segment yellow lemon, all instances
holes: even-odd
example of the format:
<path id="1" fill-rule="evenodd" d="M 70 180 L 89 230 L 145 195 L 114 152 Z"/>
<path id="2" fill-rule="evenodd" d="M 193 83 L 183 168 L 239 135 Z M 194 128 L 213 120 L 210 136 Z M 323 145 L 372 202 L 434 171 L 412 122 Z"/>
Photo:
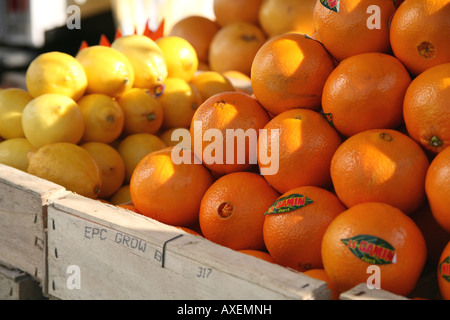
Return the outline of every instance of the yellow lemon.
<path id="1" fill-rule="evenodd" d="M 199 62 L 197 54 L 194 48 L 186 39 L 175 36 L 165 36 L 156 40 L 157 45 L 160 47 L 164 55 L 168 72 L 168 77 L 174 77 L 183 79 L 187 81 L 191 80 L 198 68 Z"/>
<path id="2" fill-rule="evenodd" d="M 178 135 L 173 135 L 174 131 L 179 129 L 190 130 L 187 128 L 171 128 L 162 132 L 159 136 L 162 141 L 169 147 L 173 146 L 177 146 L 179 143 L 183 142 L 182 137 Z"/>
<path id="3" fill-rule="evenodd" d="M 203 102 L 210 97 L 218 93 L 230 91 L 236 91 L 231 81 L 224 74 L 214 71 L 205 71 L 196 73 L 190 82 L 198 90 L 202 97 Z"/>
<path id="4" fill-rule="evenodd" d="M 29 92 L 33 97 L 37 97 L 43 94 L 54 93 L 65 95 L 76 101 L 83 95 L 87 87 L 87 77 L 81 64 L 72 56 L 62 52 L 53 51 L 41 54 L 31 62 L 26 72 L 26 85 Z"/>
<path id="5" fill-rule="evenodd" d="M 124 184 L 121 188 L 109 198 L 109 202 L 115 205 L 120 205 L 125 204 L 132 203 L 132 200 L 130 192 L 130 185 L 128 184 Z"/>
<path id="6" fill-rule="evenodd" d="M 127 35 L 116 39 L 110 46 L 126 56 L 132 65 L 135 72 L 135 76 L 134 87 L 141 88 L 152 88 L 163 83 L 167 76 L 168 71 L 163 53 L 154 41 L 148 37 L 143 35 Z"/>
<path id="7" fill-rule="evenodd" d="M 23 171 L 26 171 L 28 166 L 28 152 L 36 150 L 26 138 L 14 138 L 6 140 L 0 142 L 0 163 L 10 166 Z"/>
<path id="8" fill-rule="evenodd" d="M 125 182 L 129 183 L 134 170 L 140 160 L 148 154 L 155 151 L 168 147 L 164 143 L 158 136 L 150 134 L 144 133 L 139 133 L 137 134 L 129 135 L 120 142 L 117 149 L 124 161 L 125 165 Z"/>
<path id="9" fill-rule="evenodd" d="M 22 89 L 18 88 L 8 88 L 0 91 L 0 136 L 6 139 L 10 139 L 15 138 L 24 137 L 24 134 L 22 126 L 22 112 L 25 107 L 33 98 L 28 92 Z"/>
<path id="10" fill-rule="evenodd" d="M 126 136 L 136 133 L 145 133 L 156 134 L 162 126 L 163 118 L 163 110 L 161 105 L 157 99 L 146 89 L 137 88 L 133 88 L 122 95 L 117 101 L 121 107 L 125 115 L 125 121 L 123 130 L 123 134 Z"/>
<path id="11" fill-rule="evenodd" d="M 163 93 L 157 98 L 162 106 L 164 115 L 162 128 L 167 129 L 175 127 L 189 127 L 191 123 L 193 115 L 202 102 L 202 97 L 196 88 L 184 79 L 178 78 L 167 78 L 164 85 L 165 88 Z"/>
<path id="12" fill-rule="evenodd" d="M 27 170 L 28 173 L 62 186 L 68 190 L 78 194 L 89 198 L 96 199 L 100 193 L 101 189 L 101 171 L 99 166 L 90 153 L 77 144 L 63 142 L 46 145 L 29 154 L 29 164 Z"/>
<path id="13" fill-rule="evenodd" d="M 134 70 L 129 60 L 120 52 L 110 47 L 98 45 L 82 49 L 75 58 L 81 63 L 86 73 L 88 81 L 86 92 L 87 94 L 98 93 L 107 95 L 113 97 L 118 97 L 133 87 L 135 77 Z"/>
<path id="14" fill-rule="evenodd" d="M 117 139 L 121 135 L 124 125 L 124 113 L 118 102 L 109 96 L 102 94 L 88 94 L 81 98 L 78 102 L 79 107 L 84 118 L 85 128 L 81 142 L 97 142 L 110 143 Z"/>
<path id="15" fill-rule="evenodd" d="M 239 71 L 233 70 L 223 71 L 223 76 L 225 76 L 231 83 L 235 89 L 236 91 L 240 91 L 251 95 L 253 94 L 253 90 L 251 84 L 251 78 L 245 74 Z"/>
<path id="16" fill-rule="evenodd" d="M 100 168 L 102 180 L 102 187 L 98 198 L 107 199 L 118 191 L 122 187 L 125 176 L 125 165 L 121 156 L 117 150 L 110 145 L 100 142 L 88 142 L 80 145 L 80 146 L 90 153 L 96 161 Z"/>
<path id="17" fill-rule="evenodd" d="M 72 99 L 64 95 L 58 94 L 44 94 L 30 101 L 24 109 L 22 115 L 22 125 L 25 136 L 33 146 L 38 148 L 47 144 L 58 142 L 78 143 L 81 139 L 84 131 L 84 120 L 80 109 L 77 103 Z"/>

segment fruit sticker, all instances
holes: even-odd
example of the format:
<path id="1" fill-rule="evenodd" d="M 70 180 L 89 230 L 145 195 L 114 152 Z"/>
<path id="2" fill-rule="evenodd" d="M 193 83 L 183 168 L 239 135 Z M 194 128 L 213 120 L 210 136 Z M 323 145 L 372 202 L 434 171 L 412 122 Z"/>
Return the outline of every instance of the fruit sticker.
<path id="1" fill-rule="evenodd" d="M 340 0 L 320 0 L 320 3 L 327 8 L 333 11 L 338 12 L 339 12 L 339 8 Z"/>
<path id="2" fill-rule="evenodd" d="M 447 256 L 442 262 L 439 266 L 439 273 L 442 278 L 448 282 L 450 282 L 450 256 Z"/>
<path id="3" fill-rule="evenodd" d="M 279 199 L 268 209 L 265 215 L 289 212 L 305 206 L 314 202 L 309 198 L 299 194 L 292 194 L 287 196 L 286 196 Z"/>
<path id="4" fill-rule="evenodd" d="M 323 115 L 332 127 L 334 127 L 333 118 L 331 113 L 323 113 Z"/>
<path id="5" fill-rule="evenodd" d="M 351 238 L 345 239 L 341 239 L 342 243 L 344 243 L 355 256 L 364 261 L 371 264 L 375 264 L 380 265 L 396 263 L 396 252 L 394 247 L 390 244 L 384 240 L 375 236 L 367 235 L 358 235 Z"/>

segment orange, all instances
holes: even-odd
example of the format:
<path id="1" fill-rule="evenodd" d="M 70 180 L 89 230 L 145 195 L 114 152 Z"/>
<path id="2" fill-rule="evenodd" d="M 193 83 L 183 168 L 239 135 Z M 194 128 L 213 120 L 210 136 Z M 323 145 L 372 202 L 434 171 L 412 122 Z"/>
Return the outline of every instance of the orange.
<path id="1" fill-rule="evenodd" d="M 425 153 L 417 143 L 403 133 L 389 129 L 374 129 L 359 133 L 345 140 L 337 150 L 332 160 L 330 170 L 335 192 L 344 204 L 349 207 L 365 202 L 384 202 L 398 208 L 408 215 L 412 213 L 420 207 L 425 199 L 425 179 L 429 165 L 429 161 Z"/>
<path id="2" fill-rule="evenodd" d="M 437 276 L 438 278 L 438 283 L 441 295 L 444 300 L 450 300 L 450 240 L 443 251 L 439 261 L 438 272 Z"/>
<path id="3" fill-rule="evenodd" d="M 177 147 L 170 147 L 150 153 L 139 162 L 134 171 L 130 183 L 130 192 L 133 204 L 141 214 L 159 221 L 166 224 L 177 226 L 188 226 L 194 224 L 198 219 L 200 206 L 203 196 L 212 183 L 212 178 L 210 173 L 203 165 L 194 163 L 194 156 L 192 152 L 185 150 L 184 152 L 188 155 L 189 161 L 184 163 L 175 164 L 172 159 L 172 150 Z"/>
<path id="4" fill-rule="evenodd" d="M 259 250 L 247 249 L 238 250 L 238 252 L 239 252 L 256 257 L 257 258 L 264 260 L 271 263 L 276 263 L 274 259 L 270 256 L 270 254 L 264 251 Z"/>
<path id="5" fill-rule="evenodd" d="M 196 110 L 203 101 L 201 96 L 197 89 L 189 82 L 180 78 L 170 77 L 166 79 L 164 84 L 165 88 L 163 93 L 156 98 L 162 107 L 163 113 L 163 120 L 161 128 L 166 129 L 177 127 L 188 127 Z"/>
<path id="6" fill-rule="evenodd" d="M 278 264 L 300 271 L 304 271 L 323 267 L 321 251 L 322 238 L 329 224 L 342 212 L 346 210 L 346 208 L 337 197 L 336 195 L 325 189 L 312 186 L 306 186 L 295 188 L 281 195 L 267 210 L 263 227 L 264 241 L 269 254 L 273 257 Z"/>
<path id="7" fill-rule="evenodd" d="M 300 34 L 292 33 L 274 37 L 263 45 L 255 56 L 251 71 L 251 82 L 254 94 L 259 101 L 270 113 L 277 115 L 286 110 L 297 108 L 305 108 L 319 110 L 321 106 L 321 101 L 324 84 L 334 67 L 334 63 L 331 57 L 322 45 L 317 41 Z"/>
<path id="8" fill-rule="evenodd" d="M 219 30 L 211 41 L 209 55 L 209 65 L 212 71 L 223 72 L 231 70 L 239 71 L 247 75 L 250 75 L 253 60 L 257 52 L 266 41 L 266 36 L 260 27 L 251 23 L 238 21 L 227 25 Z"/>
<path id="9" fill-rule="evenodd" d="M 310 277 L 326 282 L 328 288 L 331 292 L 331 300 L 339 300 L 340 294 L 336 287 L 324 269 L 312 269 L 305 271 L 304 274 Z"/>
<path id="10" fill-rule="evenodd" d="M 259 21 L 264 31 L 271 37 L 290 32 L 296 32 L 304 34 L 311 35 L 315 30 L 313 18 L 313 14 L 315 6 L 317 0 L 264 0 L 259 11 Z"/>
<path id="11" fill-rule="evenodd" d="M 437 264 L 438 261 L 443 250 L 450 238 L 450 233 L 442 228 L 438 223 L 434 217 L 428 202 L 426 202 L 410 216 L 417 225 L 421 231 L 423 235 L 427 245 L 427 254 L 428 252 L 427 261 L 431 264 Z"/>
<path id="12" fill-rule="evenodd" d="M 403 108 L 403 114 L 406 127 L 408 132 L 411 137 L 425 148 L 435 154 L 450 146 L 450 128 L 448 124 L 450 121 L 450 116 L 448 110 L 448 103 L 450 99 L 450 63 L 446 63 L 431 68 L 425 71 L 414 79 L 406 91 Z"/>
<path id="13" fill-rule="evenodd" d="M 449 197 L 450 185 L 450 147 L 448 147 L 442 151 L 432 160 L 426 175 L 425 188 L 428 201 L 429 201 L 430 207 L 434 217 L 441 227 L 448 232 L 450 232 L 450 201 Z"/>
<path id="14" fill-rule="evenodd" d="M 190 228 L 186 227 L 176 227 L 182 230 L 187 233 L 198 236 L 202 237 L 202 235 L 196 231 Z"/>
<path id="15" fill-rule="evenodd" d="M 257 141 L 259 134 L 259 130 L 264 128 L 270 119 L 267 113 L 257 100 L 244 93 L 238 92 L 224 92 L 215 95 L 206 100 L 197 110 L 193 116 L 190 128 L 191 143 L 192 149 L 198 158 L 201 159 L 205 166 L 216 173 L 223 174 L 240 171 L 246 171 L 256 166 Z M 226 146 L 229 145 L 228 151 Z"/>
<path id="16" fill-rule="evenodd" d="M 339 3 L 338 12 L 327 7 L 318 0 L 316 4 L 313 16 L 315 28 L 323 44 L 334 58 L 340 61 L 353 55 L 369 52 L 377 52 L 390 53 L 389 22 L 396 9 L 393 1 L 379 0 L 347 0 L 345 1 L 328 1 L 329 4 Z"/>
<path id="17" fill-rule="evenodd" d="M 193 46 L 196 51 L 199 62 L 203 62 L 207 64 L 210 44 L 214 36 L 220 29 L 219 25 L 214 21 L 204 16 L 190 15 L 179 20 L 172 26 L 169 35 L 184 38 Z"/>
<path id="18" fill-rule="evenodd" d="M 259 11 L 262 4 L 264 0 L 213 0 L 213 11 L 215 15 L 217 23 L 222 27 L 234 22 L 241 21 L 250 23 L 255 24 L 259 24 Z"/>
<path id="19" fill-rule="evenodd" d="M 235 91 L 234 87 L 230 80 L 222 73 L 215 71 L 207 71 L 199 72 L 191 79 L 190 83 L 197 89 L 200 94 L 202 98 L 202 102 L 206 100 L 212 96 L 218 93 L 230 91 Z"/>
<path id="20" fill-rule="evenodd" d="M 268 207 L 278 198 L 279 194 L 259 174 L 248 172 L 236 172 L 224 176 L 215 181 L 205 194 L 201 202 L 199 217 L 200 227 L 204 237 L 216 243 L 230 248 L 236 250 L 249 249 L 260 250 L 264 249 L 263 229 L 264 219 L 264 214 Z"/>
<path id="21" fill-rule="evenodd" d="M 393 16 L 390 28 L 390 39 L 393 52 L 398 59 L 403 62 L 406 67 L 413 75 L 417 75 L 430 68 L 437 65 L 450 62 L 450 2 L 447 0 L 407 0 L 398 9 Z"/>
<path id="22" fill-rule="evenodd" d="M 158 100 L 151 93 L 148 89 L 133 88 L 125 92 L 117 101 L 124 113 L 123 135 L 127 136 L 136 133 L 143 133 L 156 134 L 162 126 L 164 116 L 162 107 Z"/>
<path id="23" fill-rule="evenodd" d="M 340 292 L 347 291 L 361 283 L 366 283 L 398 295 L 406 296 L 413 290 L 416 285 L 425 264 L 427 254 L 425 241 L 422 234 L 416 224 L 405 214 L 400 210 L 388 204 L 376 202 L 367 202 L 348 209 L 335 218 L 328 227 L 322 239 L 322 254 L 324 269 Z"/>
<path id="24" fill-rule="evenodd" d="M 94 142 L 110 143 L 116 140 L 121 134 L 124 126 L 125 116 L 122 109 L 115 99 L 103 94 L 87 94 L 77 102 L 83 116 L 84 122 L 84 130 L 81 142 Z"/>
<path id="25" fill-rule="evenodd" d="M 394 57 L 381 53 L 365 53 L 352 56 L 343 60 L 331 73 L 325 84 L 322 99 L 323 112 L 330 117 L 335 128 L 342 134 L 347 137 L 366 130 L 386 128 L 393 129 L 399 127 L 403 122 L 403 99 L 406 91 L 411 81 L 411 77 L 401 62 Z"/>
<path id="26" fill-rule="evenodd" d="M 259 142 L 258 161 L 261 172 L 269 183 L 282 194 L 291 189 L 302 186 L 310 186 L 327 187 L 331 186 L 330 167 L 332 157 L 342 142 L 338 133 L 327 121 L 322 115 L 315 111 L 304 109 L 293 109 L 282 113 L 271 120 L 264 128 L 267 136 L 261 136 Z M 278 141 L 271 140 L 276 135 L 277 129 L 279 133 Z M 270 161 L 265 157 L 270 157 Z"/>

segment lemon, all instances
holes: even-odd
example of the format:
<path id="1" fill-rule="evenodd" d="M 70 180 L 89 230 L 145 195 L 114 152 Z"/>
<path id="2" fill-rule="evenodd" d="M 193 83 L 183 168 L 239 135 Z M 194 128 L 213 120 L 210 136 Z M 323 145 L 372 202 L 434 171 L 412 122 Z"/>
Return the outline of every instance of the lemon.
<path id="1" fill-rule="evenodd" d="M 118 97 L 133 87 L 135 78 L 135 73 L 130 61 L 120 52 L 110 47 L 98 45 L 86 48 L 80 51 L 75 58 L 78 60 L 83 67 L 86 73 L 88 81 L 86 92 L 86 94 L 98 93 L 107 95 L 113 97 Z"/>
<path id="2" fill-rule="evenodd" d="M 173 146 L 177 146 L 178 144 L 182 142 L 182 137 L 175 137 L 177 136 L 172 137 L 172 135 L 175 130 L 181 129 L 190 130 L 187 128 L 171 128 L 167 130 L 162 132 L 159 136 L 162 141 L 169 147 Z"/>
<path id="3" fill-rule="evenodd" d="M 0 163 L 10 166 L 23 171 L 26 171 L 28 166 L 28 152 L 36 150 L 26 138 L 14 138 L 6 140 L 0 142 Z"/>
<path id="4" fill-rule="evenodd" d="M 109 202 L 115 205 L 118 205 L 132 203 L 132 200 L 130 192 L 130 185 L 128 184 L 124 184 L 120 189 L 109 198 Z"/>
<path id="5" fill-rule="evenodd" d="M 102 185 L 101 176 L 101 169 L 90 153 L 77 144 L 63 142 L 46 145 L 29 154 L 29 164 L 27 170 L 28 173 L 60 185 L 68 190 L 78 194 L 92 199 L 96 199 L 100 193 Z"/>
<path id="6" fill-rule="evenodd" d="M 87 87 L 87 78 L 84 69 L 78 61 L 72 56 L 63 52 L 54 51 L 41 54 L 33 60 L 27 69 L 25 78 L 27 90 L 33 97 L 37 97 L 43 94 L 54 93 L 65 95 L 76 101 L 83 95 Z"/>
<path id="7" fill-rule="evenodd" d="M 129 183 L 134 170 L 140 160 L 148 154 L 155 151 L 165 148 L 166 146 L 162 140 L 158 136 L 150 134 L 144 133 L 138 133 L 136 134 L 130 135 L 123 139 L 119 144 L 117 148 L 123 159 L 125 164 L 125 182 Z"/>
<path id="8" fill-rule="evenodd" d="M 200 93 L 202 97 L 203 101 L 216 94 L 223 92 L 231 91 L 235 91 L 235 88 L 230 79 L 223 74 L 215 71 L 203 71 L 195 74 L 190 82 Z"/>
<path id="9" fill-rule="evenodd" d="M 163 53 L 153 40 L 146 36 L 142 35 L 127 35 L 116 39 L 110 46 L 126 56 L 131 63 L 135 72 L 135 80 L 134 87 L 141 88 L 152 88 L 163 83 L 167 76 L 168 71 Z"/>
<path id="10" fill-rule="evenodd" d="M 22 112 L 25 107 L 33 98 L 28 92 L 22 89 L 18 88 L 8 88 L 0 91 L 0 136 L 6 139 L 10 139 L 15 138 L 24 137 L 24 134 L 21 121 L 22 121 Z"/>
<path id="11" fill-rule="evenodd" d="M 121 135 L 124 125 L 125 118 L 124 113 L 118 102 L 109 96 L 102 94 L 88 94 L 79 100 L 78 104 L 84 119 L 85 129 L 81 140 L 83 143 L 95 141 L 96 142 L 110 143 L 117 139 Z"/>
<path id="12" fill-rule="evenodd" d="M 202 97 L 196 88 L 184 79 L 178 78 L 167 78 L 164 85 L 165 87 L 164 92 L 157 98 L 163 109 L 163 123 L 162 128 L 167 129 L 177 127 L 189 127 L 191 123 L 193 115 L 202 102 Z"/>
<path id="13" fill-rule="evenodd" d="M 113 195 L 122 187 L 125 176 L 125 165 L 121 156 L 117 150 L 110 145 L 100 142 L 89 142 L 79 145 L 90 153 L 100 167 L 102 180 L 102 187 L 98 198 L 105 199 Z"/>
<path id="14" fill-rule="evenodd" d="M 245 74 L 239 71 L 233 70 L 223 71 L 223 76 L 225 76 L 231 83 L 236 90 L 236 91 L 240 91 L 251 95 L 253 94 L 253 90 L 251 84 L 251 78 Z"/>
<path id="15" fill-rule="evenodd" d="M 164 55 L 168 72 L 168 77 L 174 77 L 183 79 L 189 82 L 197 71 L 199 64 L 197 53 L 194 48 L 186 39 L 175 36 L 166 36 L 160 38 L 155 41 L 162 51 Z"/>
<path id="16" fill-rule="evenodd" d="M 122 95 L 117 101 L 124 112 L 125 116 L 125 122 L 123 132 L 123 134 L 127 136 L 136 133 L 145 133 L 156 134 L 162 126 L 163 118 L 163 110 L 161 105 L 157 99 L 150 94 L 148 90 L 139 88 L 133 88 Z"/>
<path id="17" fill-rule="evenodd" d="M 58 94 L 44 94 L 30 101 L 24 109 L 22 115 L 22 125 L 25 136 L 33 146 L 38 148 L 50 143 L 61 142 L 67 142 L 77 144 L 82 138 L 85 126 L 83 117 L 80 109 L 77 103 L 69 97 Z"/>

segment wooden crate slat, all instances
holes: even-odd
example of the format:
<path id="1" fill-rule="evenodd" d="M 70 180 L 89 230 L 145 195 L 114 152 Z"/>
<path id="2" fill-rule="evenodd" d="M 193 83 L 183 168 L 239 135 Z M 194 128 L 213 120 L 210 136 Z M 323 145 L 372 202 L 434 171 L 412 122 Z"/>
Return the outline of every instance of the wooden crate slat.
<path id="1" fill-rule="evenodd" d="M 340 300 L 409 300 L 408 298 L 380 289 L 369 289 L 366 283 L 361 283 L 350 290 L 340 294 Z"/>
<path id="2" fill-rule="evenodd" d="M 42 288 L 41 288 L 39 283 L 36 281 L 29 275 L 19 270 L 0 265 L 0 300 L 40 300 L 44 299 Z"/>
<path id="3" fill-rule="evenodd" d="M 325 283 L 307 276 L 212 243 L 206 239 L 195 236 L 124 209 L 71 194 L 54 200 L 48 208 L 48 295 L 63 299 L 241 299 L 327 299 L 331 295 Z M 70 272 L 72 266 L 77 271 Z M 80 288 L 76 288 L 76 284 L 80 284 Z"/>
<path id="4" fill-rule="evenodd" d="M 66 191 L 63 187 L 2 164 L 0 165 L 0 261 L 13 266 L 33 276 L 37 279 L 43 280 L 45 276 L 45 228 L 44 221 L 45 207 L 48 201 Z"/>

